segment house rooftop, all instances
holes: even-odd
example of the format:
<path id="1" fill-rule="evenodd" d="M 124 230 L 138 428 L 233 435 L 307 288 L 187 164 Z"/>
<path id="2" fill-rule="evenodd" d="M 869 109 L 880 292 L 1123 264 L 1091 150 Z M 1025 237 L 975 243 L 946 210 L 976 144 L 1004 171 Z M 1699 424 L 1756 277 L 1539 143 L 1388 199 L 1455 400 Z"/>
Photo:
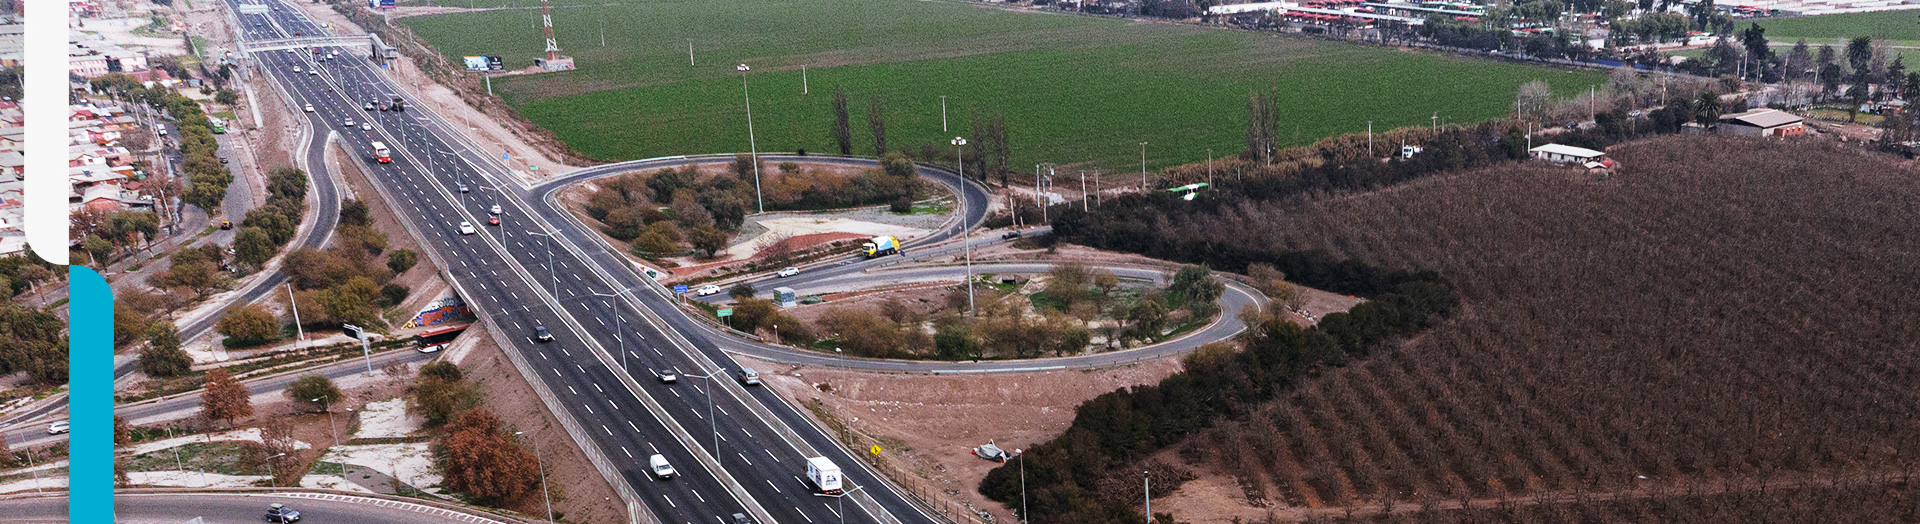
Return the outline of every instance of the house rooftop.
<path id="1" fill-rule="evenodd" d="M 1547 144 L 1535 147 L 1529 150 L 1530 153 L 1538 153 L 1555 154 L 1581 158 L 1592 158 L 1604 156 L 1604 152 L 1578 147 L 1559 144 Z"/>
<path id="2" fill-rule="evenodd" d="M 1759 108 L 1740 113 L 1720 116 L 1720 121 L 1740 124 L 1763 128 L 1769 128 L 1799 123 L 1803 121 L 1802 117 L 1783 111 L 1766 108 Z"/>

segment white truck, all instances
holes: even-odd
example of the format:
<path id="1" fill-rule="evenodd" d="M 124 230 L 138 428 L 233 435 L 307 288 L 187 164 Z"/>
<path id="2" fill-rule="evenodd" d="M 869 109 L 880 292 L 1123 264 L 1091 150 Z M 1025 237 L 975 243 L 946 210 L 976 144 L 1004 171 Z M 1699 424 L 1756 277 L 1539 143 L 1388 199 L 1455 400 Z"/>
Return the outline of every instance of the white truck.
<path id="1" fill-rule="evenodd" d="M 813 457 L 808 459 L 807 475 L 812 484 L 824 495 L 839 495 L 842 491 L 841 469 L 826 457 Z"/>
<path id="2" fill-rule="evenodd" d="M 867 258 L 874 258 L 894 254 L 899 252 L 899 244 L 898 240 L 891 236 L 875 236 L 870 241 L 863 244 L 862 251 Z"/>

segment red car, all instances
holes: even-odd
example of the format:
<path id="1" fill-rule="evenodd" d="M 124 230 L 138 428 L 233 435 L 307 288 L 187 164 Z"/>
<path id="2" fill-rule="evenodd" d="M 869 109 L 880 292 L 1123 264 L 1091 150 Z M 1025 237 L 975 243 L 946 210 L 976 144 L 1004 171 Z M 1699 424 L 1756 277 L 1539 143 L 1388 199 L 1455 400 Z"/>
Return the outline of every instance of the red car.
<path id="1" fill-rule="evenodd" d="M 488 225 L 495 226 L 500 225 L 500 218 L 497 216 L 489 216 L 488 221 Z"/>

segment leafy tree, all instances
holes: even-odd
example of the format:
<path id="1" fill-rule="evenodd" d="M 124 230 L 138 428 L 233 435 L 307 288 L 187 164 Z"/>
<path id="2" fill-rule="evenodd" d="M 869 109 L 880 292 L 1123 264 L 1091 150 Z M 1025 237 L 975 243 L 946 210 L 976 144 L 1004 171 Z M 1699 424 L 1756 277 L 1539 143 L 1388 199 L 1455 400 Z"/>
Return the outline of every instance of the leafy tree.
<path id="1" fill-rule="evenodd" d="M 404 273 L 417 263 L 417 253 L 409 249 L 403 248 L 388 251 L 386 264 L 389 270 L 396 274 Z"/>
<path id="2" fill-rule="evenodd" d="M 420 413 L 429 426 L 439 426 L 451 420 L 456 414 L 480 405 L 480 397 L 471 385 L 463 380 L 461 371 L 453 363 L 437 362 L 422 367 L 416 382 L 416 386 L 410 405 L 414 411 Z"/>
<path id="3" fill-rule="evenodd" d="M 883 101 L 880 96 L 876 95 L 869 99 L 868 110 L 869 127 L 874 139 L 874 153 L 876 157 L 884 155 L 888 150 L 886 136 Z"/>
<path id="4" fill-rule="evenodd" d="M 503 422 L 484 408 L 463 412 L 447 424 L 447 432 L 435 443 L 436 454 L 441 460 L 447 487 L 467 494 L 482 502 L 495 503 L 514 499 L 527 492 L 539 480 L 535 473 L 540 470 L 535 457 L 514 440 Z"/>
<path id="5" fill-rule="evenodd" d="M 1177 272 L 1168 290 L 1178 295 L 1184 300 L 1183 306 L 1197 319 L 1207 317 L 1218 311 L 1216 301 L 1224 291 L 1224 284 L 1218 281 L 1207 266 L 1203 265 L 1185 265 Z"/>
<path id="6" fill-rule="evenodd" d="M 917 169 L 912 159 L 904 153 L 894 152 L 882 156 L 880 162 L 882 169 L 886 174 L 897 177 L 906 178 L 915 176 Z"/>
<path id="7" fill-rule="evenodd" d="M 850 115 L 846 93 L 842 87 L 836 85 L 832 103 L 835 120 L 832 136 L 839 153 L 844 156 L 852 154 L 852 138 L 850 124 Z"/>
<path id="8" fill-rule="evenodd" d="M 215 93 L 214 101 L 217 103 L 230 106 L 238 103 L 238 96 L 236 92 L 228 89 L 222 89 Z M 222 70 L 226 70 L 224 65 Z"/>
<path id="9" fill-rule="evenodd" d="M 689 234 L 689 239 L 694 248 L 706 252 L 706 257 L 712 257 L 727 247 L 727 234 L 711 226 L 701 226 L 693 229 Z"/>
<path id="10" fill-rule="evenodd" d="M 1869 78 L 1872 72 L 1873 54 L 1872 41 L 1871 37 L 1862 36 L 1851 39 L 1846 47 L 1846 56 L 1851 73 L 1858 83 L 1861 79 Z"/>
<path id="11" fill-rule="evenodd" d="M 762 328 L 771 325 L 778 312 L 772 301 L 748 297 L 739 301 L 733 308 L 733 314 L 730 318 L 733 327 L 742 331 L 751 333 L 756 332 Z"/>
<path id="12" fill-rule="evenodd" d="M 936 358 L 944 360 L 963 360 L 980 358 L 980 343 L 966 323 L 960 321 L 944 322 L 938 327 L 933 338 Z"/>
<path id="13" fill-rule="evenodd" d="M 730 287 L 728 291 L 729 296 L 737 300 L 752 298 L 756 291 L 753 285 L 749 282 L 743 281 Z"/>
<path id="14" fill-rule="evenodd" d="M 379 308 L 377 302 L 379 295 L 379 290 L 372 280 L 363 276 L 355 276 L 345 282 L 322 291 L 317 298 L 328 319 L 334 322 L 369 326 L 380 325 Z"/>
<path id="15" fill-rule="evenodd" d="M 255 412 L 250 400 L 250 394 L 246 388 L 223 368 L 215 368 L 207 372 L 205 384 L 202 391 L 202 407 L 201 418 L 210 422 L 223 420 L 231 427 L 237 419 L 249 417 Z"/>
<path id="16" fill-rule="evenodd" d="M 261 227 L 242 227 L 233 244 L 236 260 L 241 263 L 253 267 L 260 267 L 267 263 L 273 256 L 279 247 Z"/>
<path id="17" fill-rule="evenodd" d="M 358 199 L 347 199 L 340 204 L 338 226 L 365 226 L 370 225 L 370 210 L 366 203 Z"/>
<path id="18" fill-rule="evenodd" d="M 397 283 L 390 282 L 381 286 L 380 290 L 381 304 L 388 307 L 396 306 L 402 303 L 410 294 L 410 290 L 407 286 Z"/>
<path id="19" fill-rule="evenodd" d="M 288 399 L 294 402 L 307 404 L 316 409 L 328 407 L 344 398 L 342 391 L 326 377 L 318 375 L 305 375 L 295 380 L 283 390 L 283 395 Z"/>
<path id="20" fill-rule="evenodd" d="M 233 345 L 242 347 L 258 345 L 276 339 L 280 334 L 280 325 L 278 319 L 263 307 L 258 305 L 244 305 L 229 309 L 217 324 L 216 331 L 233 340 Z"/>
<path id="21" fill-rule="evenodd" d="M 1277 93 L 1256 93 L 1249 94 L 1249 106 L 1248 129 L 1246 136 L 1247 153 L 1251 159 L 1258 161 L 1269 161 L 1278 151 L 1277 133 L 1278 127 Z"/>
<path id="22" fill-rule="evenodd" d="M 1167 313 L 1165 306 L 1157 300 L 1149 298 L 1142 300 L 1130 308 L 1128 314 L 1127 335 L 1132 338 L 1143 340 L 1157 339 L 1162 333 Z"/>
<path id="23" fill-rule="evenodd" d="M 170 322 L 157 322 L 147 336 L 147 346 L 140 354 L 139 363 L 143 372 L 152 377 L 170 377 L 183 375 L 189 371 L 192 364 L 192 358 L 182 348 L 182 344 L 176 327 Z"/>

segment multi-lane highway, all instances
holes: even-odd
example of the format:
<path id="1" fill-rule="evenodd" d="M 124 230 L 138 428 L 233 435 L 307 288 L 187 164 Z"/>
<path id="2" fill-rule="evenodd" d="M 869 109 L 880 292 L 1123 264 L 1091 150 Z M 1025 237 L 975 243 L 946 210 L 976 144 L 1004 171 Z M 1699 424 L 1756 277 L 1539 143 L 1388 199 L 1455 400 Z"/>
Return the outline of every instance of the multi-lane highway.
<path id="1" fill-rule="evenodd" d="M 737 367 L 653 289 L 625 279 L 585 253 L 600 250 L 560 231 L 530 206 L 526 189 L 508 182 L 514 178 L 416 104 L 407 111 L 367 111 L 362 104 L 404 96 L 360 47 L 343 51 L 325 61 L 305 49 L 262 51 L 249 56 L 302 110 L 311 103 L 311 117 L 340 135 L 342 144 L 361 159 L 385 201 L 481 315 L 507 351 L 515 355 L 561 417 L 575 421 L 588 453 L 607 458 L 617 483 L 631 486 L 648 522 L 728 522 L 735 512 L 777 522 L 929 522 L 929 517 L 852 458 L 790 406 L 763 388 L 747 388 L 726 376 Z M 323 33 L 319 27 L 292 7 L 270 2 L 277 8 L 266 14 L 239 15 L 245 37 L 256 41 Z M 815 495 L 803 479 L 806 457 L 824 455 L 846 468 L 849 484 L 862 489 L 845 500 Z M 657 481 L 644 471 L 647 455 L 662 454 L 685 476 Z M 674 385 L 657 383 L 651 370 L 676 369 L 689 377 Z M 375 139 L 392 147 L 392 164 L 370 162 Z M 544 344 L 531 338 L 536 325 L 551 329 L 555 340 Z M 500 226 L 486 225 L 495 204 L 501 206 Z M 714 371 L 717 380 L 690 379 Z M 478 231 L 463 235 L 463 221 Z"/>

